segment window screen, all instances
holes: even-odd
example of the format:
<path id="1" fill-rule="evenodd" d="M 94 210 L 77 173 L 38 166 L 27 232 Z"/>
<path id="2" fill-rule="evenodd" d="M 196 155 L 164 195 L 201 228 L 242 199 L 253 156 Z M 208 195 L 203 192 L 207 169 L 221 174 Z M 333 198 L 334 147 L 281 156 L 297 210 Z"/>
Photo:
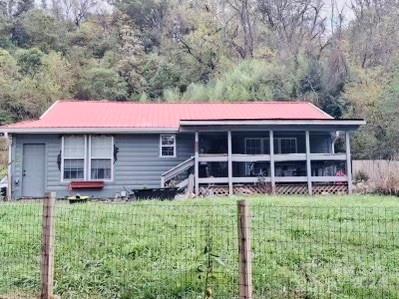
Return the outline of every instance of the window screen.
<path id="1" fill-rule="evenodd" d="M 93 179 L 111 179 L 112 177 L 111 170 L 112 166 L 113 152 L 113 141 L 111 136 L 91 136 L 91 150 L 90 163 L 91 161 L 90 178 Z"/>
<path id="2" fill-rule="evenodd" d="M 175 157 L 176 155 L 176 139 L 175 135 L 161 135 L 160 138 L 160 156 L 163 157 Z"/>
<path id="3" fill-rule="evenodd" d="M 65 136 L 64 138 L 63 157 L 64 161 L 63 162 L 63 179 L 84 179 L 84 172 L 85 150 L 85 136 Z"/>

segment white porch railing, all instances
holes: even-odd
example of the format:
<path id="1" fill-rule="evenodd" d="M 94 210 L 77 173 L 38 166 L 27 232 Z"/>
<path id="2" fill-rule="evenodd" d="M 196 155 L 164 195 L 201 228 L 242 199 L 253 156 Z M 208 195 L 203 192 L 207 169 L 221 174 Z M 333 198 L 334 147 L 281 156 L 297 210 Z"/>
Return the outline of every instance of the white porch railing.
<path id="1" fill-rule="evenodd" d="M 231 183 L 254 183 L 263 182 L 290 183 L 301 183 L 312 182 L 310 183 L 344 182 L 348 181 L 348 176 L 291 176 L 257 177 L 256 176 L 250 177 L 239 177 L 231 176 Z M 238 154 L 231 154 L 231 162 L 272 162 L 272 155 L 260 155 Z M 347 155 L 340 153 L 336 154 L 330 153 L 309 153 L 309 161 L 343 161 L 347 160 Z M 273 162 L 300 161 L 307 161 L 307 153 L 291 153 L 289 154 L 273 154 Z M 198 162 L 229 162 L 229 154 L 200 154 L 198 157 Z M 205 177 L 203 178 L 198 178 L 198 184 L 225 184 L 229 183 L 229 177 Z"/>
<path id="2" fill-rule="evenodd" d="M 253 162 L 270 161 L 272 156 L 268 155 L 260 155 L 238 154 L 232 154 L 232 162 Z M 325 160 L 334 161 L 346 161 L 346 154 L 315 153 L 310 153 L 310 161 L 321 161 Z M 293 161 L 306 161 L 306 153 L 292 153 L 290 154 L 274 154 L 274 161 L 278 162 Z M 199 162 L 228 162 L 228 154 L 200 154 L 199 157 Z"/>
<path id="3" fill-rule="evenodd" d="M 165 183 L 170 180 L 174 178 L 190 168 L 194 166 L 194 156 L 193 156 L 188 159 L 184 161 L 172 168 L 165 172 L 161 174 L 161 188 L 165 187 Z M 184 183 L 188 183 L 188 180 L 185 179 L 177 185 L 180 187 L 184 187 Z"/>

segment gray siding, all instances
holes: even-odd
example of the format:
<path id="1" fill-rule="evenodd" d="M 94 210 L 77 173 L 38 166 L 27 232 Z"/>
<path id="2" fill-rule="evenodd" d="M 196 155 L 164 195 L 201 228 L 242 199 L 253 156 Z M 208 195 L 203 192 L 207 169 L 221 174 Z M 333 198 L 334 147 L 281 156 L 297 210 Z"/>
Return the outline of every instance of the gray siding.
<path id="1" fill-rule="evenodd" d="M 86 194 L 94 196 L 111 197 L 125 188 L 130 189 L 148 187 L 160 187 L 160 177 L 162 173 L 190 157 L 193 153 L 194 143 L 194 138 L 192 134 L 181 134 L 177 135 L 177 153 L 176 158 L 161 158 L 159 155 L 159 134 L 145 134 L 141 135 L 114 135 L 114 145 L 120 149 L 114 167 L 114 180 L 111 182 L 106 182 L 104 190 L 98 191 L 90 191 L 78 192 L 81 194 Z M 12 171 L 13 173 L 13 198 L 20 198 L 22 195 L 22 170 L 23 144 L 32 143 L 44 143 L 46 146 L 46 162 L 45 191 L 57 191 L 57 196 L 62 197 L 70 194 L 68 190 L 68 182 L 61 182 L 61 174 L 57 164 L 57 158 L 61 150 L 61 135 L 14 135 Z"/>

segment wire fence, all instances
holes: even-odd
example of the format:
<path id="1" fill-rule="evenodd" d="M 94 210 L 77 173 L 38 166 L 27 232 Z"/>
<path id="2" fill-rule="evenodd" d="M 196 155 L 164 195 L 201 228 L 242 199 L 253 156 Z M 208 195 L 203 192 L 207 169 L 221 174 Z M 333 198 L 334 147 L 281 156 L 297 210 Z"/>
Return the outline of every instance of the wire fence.
<path id="1" fill-rule="evenodd" d="M 263 298 L 399 298 L 399 208 L 361 207 L 336 207 L 332 208 L 287 206 L 287 207 L 262 205 L 251 206 L 254 214 L 253 225 L 253 251 L 255 255 L 254 268 L 255 297 Z"/>
<path id="2" fill-rule="evenodd" d="M 98 204 L 76 205 L 59 204 L 56 209 L 56 246 L 55 277 L 57 284 L 55 292 L 65 298 L 85 297 L 94 298 L 202 298 L 205 293 L 215 293 L 222 298 L 234 298 L 229 295 L 237 293 L 238 285 L 236 275 L 237 271 L 237 256 L 236 217 L 234 207 L 227 207 L 232 211 L 221 214 L 214 213 L 211 207 L 191 205 L 157 204 Z"/>
<path id="3" fill-rule="evenodd" d="M 70 204 L 64 201 L 57 201 L 54 214 L 55 240 L 54 293 L 65 298 L 239 298 L 242 286 L 239 257 L 239 243 L 247 241 L 239 237 L 240 226 L 237 205 L 214 202 L 161 202 L 111 203 L 92 202 L 81 204 Z M 246 215 L 251 246 L 252 274 L 253 298 L 399 298 L 399 208 L 359 207 L 339 207 L 277 206 L 264 203 L 254 202 L 249 205 L 250 214 Z M 0 298 L 32 298 L 40 294 L 40 269 L 43 207 L 41 201 L 0 204 Z"/>
<path id="4" fill-rule="evenodd" d="M 38 201 L 36 202 L 24 202 L 0 204 L 0 298 L 9 298 L 32 297 L 40 293 L 40 268 L 41 246 L 42 222 L 42 203 Z"/>

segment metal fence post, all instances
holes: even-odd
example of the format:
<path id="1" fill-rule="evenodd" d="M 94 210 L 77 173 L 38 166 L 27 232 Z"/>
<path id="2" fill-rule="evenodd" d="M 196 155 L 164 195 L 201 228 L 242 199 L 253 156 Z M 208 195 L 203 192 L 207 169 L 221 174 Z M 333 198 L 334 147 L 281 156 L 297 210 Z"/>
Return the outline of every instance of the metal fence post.
<path id="1" fill-rule="evenodd" d="M 251 235 L 251 216 L 249 204 L 246 200 L 238 201 L 238 239 L 239 249 L 240 271 L 240 299 L 252 299 L 252 258 Z"/>
<path id="2" fill-rule="evenodd" d="M 55 213 L 54 213 L 56 193 L 54 192 L 49 192 L 44 199 L 43 205 L 42 232 L 42 241 L 41 264 L 41 299 L 49 299 L 53 298 L 53 288 L 54 266 L 54 245 L 55 229 L 54 225 L 55 219 L 54 220 Z"/>

